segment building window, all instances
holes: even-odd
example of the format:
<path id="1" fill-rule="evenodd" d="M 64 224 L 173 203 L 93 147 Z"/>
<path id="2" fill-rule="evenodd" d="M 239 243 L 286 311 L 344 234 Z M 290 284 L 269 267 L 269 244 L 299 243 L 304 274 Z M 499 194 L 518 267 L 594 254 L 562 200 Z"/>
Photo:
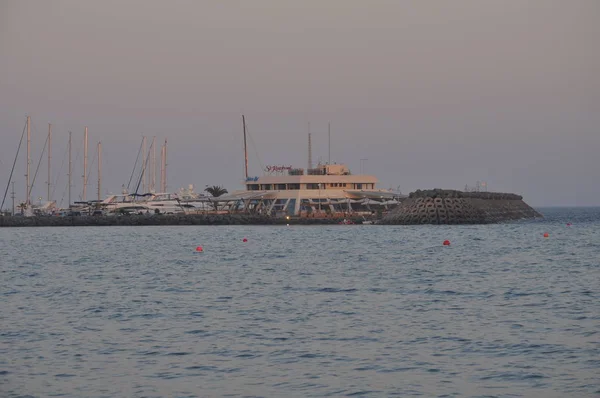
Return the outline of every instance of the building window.
<path id="1" fill-rule="evenodd" d="M 356 189 L 362 189 L 362 185 L 363 185 L 362 183 L 358 183 L 356 184 L 355 185 Z"/>
<path id="2" fill-rule="evenodd" d="M 319 189 L 319 184 L 313 183 L 307 183 L 306 185 L 306 189 Z"/>
<path id="3" fill-rule="evenodd" d="M 286 184 L 276 184 L 276 189 L 279 190 L 286 190 Z"/>
<path id="4" fill-rule="evenodd" d="M 288 184 L 288 188 L 286 189 L 291 190 L 300 190 L 300 184 Z"/>
<path id="5" fill-rule="evenodd" d="M 255 190 L 259 190 L 259 184 L 248 184 L 247 187 L 247 189 L 251 191 Z"/>
<path id="6" fill-rule="evenodd" d="M 263 184 L 262 187 L 263 190 L 270 190 L 272 189 L 271 184 Z"/>

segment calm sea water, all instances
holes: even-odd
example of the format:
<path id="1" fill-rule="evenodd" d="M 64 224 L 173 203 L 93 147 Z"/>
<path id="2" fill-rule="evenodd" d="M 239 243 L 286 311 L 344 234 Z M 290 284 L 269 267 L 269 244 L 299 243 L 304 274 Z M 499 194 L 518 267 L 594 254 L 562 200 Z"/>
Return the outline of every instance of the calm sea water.
<path id="1" fill-rule="evenodd" d="M 398 396 L 583 397 L 600 395 L 600 209 L 543 209 L 545 221 L 486 226 L 416 227 L 373 226 L 207 227 L 117 227 L 0 229 L 0 392 L 2 397 L 249 397 Z M 198 244 L 204 247 L 204 253 L 194 253 Z M 451 240 L 451 247 L 441 246 L 444 239 Z"/>

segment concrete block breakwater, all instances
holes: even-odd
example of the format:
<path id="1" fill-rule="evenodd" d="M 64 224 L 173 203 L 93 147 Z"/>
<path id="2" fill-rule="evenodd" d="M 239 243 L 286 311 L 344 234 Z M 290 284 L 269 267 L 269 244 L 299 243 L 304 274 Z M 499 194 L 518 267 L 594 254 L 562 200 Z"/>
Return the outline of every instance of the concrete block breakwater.
<path id="1" fill-rule="evenodd" d="M 51 217 L 47 216 L 33 217 L 14 217 L 10 216 L 0 217 L 0 227 L 22 227 L 97 226 L 140 226 L 163 225 L 284 225 L 288 223 L 296 225 L 339 224 L 343 219 L 337 218 L 294 218 L 288 219 L 254 215 L 223 214 L 219 215 L 152 215 L 148 216 L 142 215 L 118 216 L 83 216 Z M 362 219 L 352 218 L 346 218 L 356 223 L 360 223 Z"/>
<path id="2" fill-rule="evenodd" d="M 410 194 L 408 198 L 396 209 L 388 214 L 381 220 L 381 224 L 397 224 L 404 225 L 427 224 L 487 224 L 514 220 L 540 218 L 543 216 L 524 202 L 522 196 L 510 193 L 474 192 L 465 192 L 450 190 L 435 189 L 424 191 L 419 190 Z"/>

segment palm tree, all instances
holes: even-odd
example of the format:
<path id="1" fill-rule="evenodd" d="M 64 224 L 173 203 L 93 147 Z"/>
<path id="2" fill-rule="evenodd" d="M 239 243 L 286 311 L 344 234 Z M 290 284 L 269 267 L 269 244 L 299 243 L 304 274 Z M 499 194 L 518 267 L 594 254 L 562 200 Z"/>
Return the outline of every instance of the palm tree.
<path id="1" fill-rule="evenodd" d="M 213 185 L 215 186 L 206 186 L 205 191 L 209 193 L 212 197 L 218 197 L 228 193 L 227 189 L 217 185 Z M 213 206 L 215 210 L 218 210 L 218 203 L 216 202 L 212 202 Z"/>
<path id="2" fill-rule="evenodd" d="M 27 204 L 24 202 L 20 203 L 17 207 L 20 209 L 20 213 L 23 214 L 24 214 L 26 207 L 27 209 Z"/>
<path id="3" fill-rule="evenodd" d="M 214 197 L 218 197 L 228 193 L 228 190 L 220 186 L 216 185 L 212 186 L 209 186 L 204 190 L 213 196 Z"/>

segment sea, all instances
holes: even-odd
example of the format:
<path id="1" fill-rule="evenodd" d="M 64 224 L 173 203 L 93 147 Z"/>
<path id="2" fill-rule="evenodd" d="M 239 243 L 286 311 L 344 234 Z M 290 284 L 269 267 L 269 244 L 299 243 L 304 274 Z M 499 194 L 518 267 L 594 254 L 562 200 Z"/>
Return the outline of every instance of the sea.
<path id="1" fill-rule="evenodd" d="M 600 397 L 600 208 L 541 208 L 544 220 L 473 226 L 389 226 L 367 225 L 284 226 L 184 226 L 0 228 L 0 397 L 546 397 Z"/>

